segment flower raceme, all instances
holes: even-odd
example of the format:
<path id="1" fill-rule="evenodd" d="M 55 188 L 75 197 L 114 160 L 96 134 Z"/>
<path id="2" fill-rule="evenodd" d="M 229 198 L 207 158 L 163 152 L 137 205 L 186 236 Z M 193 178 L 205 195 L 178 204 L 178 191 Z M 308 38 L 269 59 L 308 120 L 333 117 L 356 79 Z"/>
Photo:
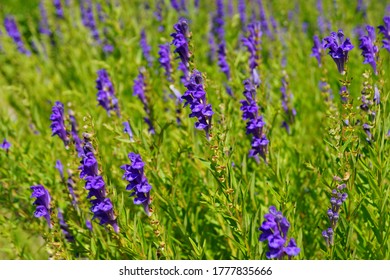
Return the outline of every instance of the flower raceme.
<path id="1" fill-rule="evenodd" d="M 102 69 L 97 72 L 98 77 L 96 81 L 96 89 L 98 90 L 97 97 L 98 102 L 107 112 L 109 116 L 111 111 L 115 111 L 118 116 L 120 116 L 118 101 L 118 100 L 115 95 L 115 92 L 114 87 L 106 70 Z"/>
<path id="2" fill-rule="evenodd" d="M 206 95 L 206 91 L 204 90 L 202 74 L 198 70 L 194 70 L 191 75 L 189 81 L 185 85 L 187 90 L 181 98 L 185 101 L 184 107 L 190 104 L 191 113 L 189 116 L 190 118 L 195 117 L 199 120 L 195 124 L 195 128 L 206 132 L 206 138 L 209 139 L 209 134 L 211 127 L 211 123 L 213 112 L 211 104 L 207 104 Z"/>
<path id="3" fill-rule="evenodd" d="M 348 59 L 348 52 L 352 50 L 354 47 L 351 42 L 349 38 L 344 39 L 344 34 L 342 30 L 340 30 L 336 33 L 337 32 L 331 32 L 330 36 L 323 39 L 323 46 L 325 49 L 329 49 L 329 50 L 328 54 L 332 57 L 336 64 L 338 69 L 339 73 L 344 74 L 345 74 L 345 65 Z"/>
<path id="4" fill-rule="evenodd" d="M 383 18 L 384 24 L 385 25 L 382 25 L 378 26 L 379 30 L 379 32 L 383 34 L 383 41 L 382 39 L 383 46 L 386 50 L 390 52 L 390 16 L 386 16 Z"/>
<path id="5" fill-rule="evenodd" d="M 150 201 L 150 191 L 152 188 L 144 174 L 144 163 L 140 155 L 133 153 L 129 153 L 128 156 L 131 162 L 130 166 L 127 164 L 120 167 L 125 171 L 122 179 L 126 179 L 129 183 L 126 188 L 126 190 L 134 192 L 130 196 L 135 196 L 134 200 L 134 204 L 138 205 L 141 204 L 143 205 L 145 213 L 149 216 L 152 214 L 149 208 Z"/>
<path id="6" fill-rule="evenodd" d="M 52 136 L 57 135 L 63 142 L 65 146 L 68 146 L 70 138 L 69 137 L 69 133 L 66 129 L 64 119 L 64 106 L 61 102 L 57 101 L 56 101 L 54 106 L 52 108 L 52 113 L 50 117 L 51 122 Z"/>
<path id="7" fill-rule="evenodd" d="M 24 44 L 22 40 L 22 37 L 18 29 L 16 22 L 14 18 L 10 16 L 6 16 L 4 20 L 4 26 L 8 34 L 13 40 L 16 45 L 19 52 L 28 56 L 30 56 L 31 52 L 25 48 Z"/>
<path id="8" fill-rule="evenodd" d="M 379 51 L 378 47 L 374 44 L 376 36 L 375 35 L 375 31 L 374 27 L 367 25 L 366 27 L 367 35 L 364 35 L 359 38 L 360 43 L 359 47 L 362 51 L 362 56 L 364 57 L 364 61 L 363 63 L 371 65 L 373 69 L 375 74 L 377 74 L 376 64 L 378 51 Z"/>
<path id="9" fill-rule="evenodd" d="M 183 64 L 188 70 L 189 68 L 189 63 L 191 55 L 190 51 L 189 50 L 189 44 L 188 40 L 190 36 L 190 33 L 188 25 L 187 20 L 183 18 L 181 18 L 174 26 L 175 32 L 170 35 L 174 38 L 173 39 L 172 44 L 176 47 L 173 53 L 177 53 Z"/>
<path id="10" fill-rule="evenodd" d="M 282 259 L 286 255 L 290 258 L 299 254 L 300 248 L 298 247 L 294 238 L 290 238 L 289 243 L 287 236 L 290 224 L 280 211 L 277 211 L 275 206 L 271 206 L 268 213 L 264 215 L 265 220 L 259 229 L 262 232 L 259 238 L 259 241 L 268 241 L 268 251 L 265 256 L 269 259 L 273 258 Z"/>
<path id="11" fill-rule="evenodd" d="M 36 205 L 36 209 L 34 213 L 34 216 L 38 218 L 43 217 L 45 218 L 50 228 L 52 228 L 50 217 L 50 210 L 51 212 L 50 206 L 51 198 L 49 192 L 41 185 L 34 185 L 36 186 L 31 186 L 30 188 L 33 192 L 31 196 L 32 198 L 36 198 L 35 202 L 32 204 Z"/>

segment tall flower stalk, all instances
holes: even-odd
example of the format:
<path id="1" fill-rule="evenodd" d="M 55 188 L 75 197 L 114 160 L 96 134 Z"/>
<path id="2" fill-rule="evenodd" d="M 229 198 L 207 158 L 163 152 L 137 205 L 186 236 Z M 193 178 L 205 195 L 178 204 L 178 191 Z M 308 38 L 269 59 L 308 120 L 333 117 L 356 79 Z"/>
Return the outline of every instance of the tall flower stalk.
<path id="1" fill-rule="evenodd" d="M 111 111 L 115 111 L 118 117 L 120 116 L 118 100 L 115 95 L 115 90 L 107 71 L 104 69 L 102 69 L 97 72 L 98 77 L 96 81 L 96 89 L 98 90 L 97 97 L 98 102 L 107 112 L 110 117 L 110 115 Z"/>
<path id="2" fill-rule="evenodd" d="M 64 106 L 61 102 L 57 101 L 56 101 L 54 106 L 52 108 L 52 113 L 50 117 L 51 122 L 52 136 L 57 135 L 63 142 L 65 146 L 68 146 L 70 140 L 69 133 L 66 129 L 65 125 L 64 112 Z"/>
<path id="3" fill-rule="evenodd" d="M 247 49 L 249 53 L 249 65 L 252 81 L 256 86 L 260 85 L 260 78 L 258 72 L 258 67 L 260 63 L 260 41 L 262 33 L 261 30 L 261 26 L 259 22 L 255 22 L 249 24 L 247 28 L 248 32 L 248 36 L 241 39 L 242 43 Z"/>
<path id="4" fill-rule="evenodd" d="M 189 116 L 190 118 L 195 117 L 199 120 L 195 124 L 195 128 L 199 130 L 204 130 L 206 134 L 206 138 L 209 140 L 211 125 L 212 116 L 214 113 L 211 104 L 207 104 L 206 96 L 206 92 L 204 89 L 202 74 L 198 70 L 194 70 L 191 75 L 189 80 L 186 84 L 187 91 L 183 94 L 182 98 L 185 102 L 184 107 L 190 104 L 191 113 Z"/>
<path id="5" fill-rule="evenodd" d="M 34 216 L 38 218 L 43 217 L 45 218 L 48 224 L 49 228 L 52 228 L 50 215 L 51 213 L 51 207 L 50 205 L 51 201 L 51 197 L 48 191 L 44 186 L 40 185 L 36 185 L 29 188 L 33 191 L 31 197 L 36 199 L 33 204 L 36 205 L 36 209 L 34 213 Z"/>
<path id="6" fill-rule="evenodd" d="M 87 197 L 90 201 L 92 205 L 91 210 L 93 214 L 93 219 L 97 219 L 100 221 L 100 225 L 104 225 L 108 224 L 112 226 L 115 232 L 119 233 L 119 228 L 117 222 L 113 209 L 113 205 L 110 199 L 106 197 L 106 184 L 103 178 L 100 174 L 98 167 L 98 163 L 95 155 L 95 151 L 90 140 L 90 135 L 84 133 L 83 148 L 84 153 L 81 160 L 81 164 L 79 168 L 80 172 L 80 176 L 85 182 L 85 189 L 89 192 Z"/>
<path id="7" fill-rule="evenodd" d="M 149 183 L 144 173 L 144 168 L 145 164 L 142 160 L 141 155 L 133 153 L 129 153 L 128 156 L 131 162 L 130 166 L 127 164 L 120 167 L 125 171 L 122 179 L 126 179 L 129 183 L 126 188 L 126 190 L 134 192 L 129 196 L 135 196 L 134 200 L 134 204 L 143 206 L 145 213 L 150 217 L 151 213 L 149 206 L 151 202 L 150 193 L 152 187 Z"/>
<path id="8" fill-rule="evenodd" d="M 6 16 L 4 20 L 4 25 L 9 37 L 11 37 L 16 45 L 19 52 L 28 56 L 30 56 L 31 52 L 25 48 L 24 44 L 22 40 L 22 37 L 17 26 L 16 22 L 14 18 L 10 16 Z"/>

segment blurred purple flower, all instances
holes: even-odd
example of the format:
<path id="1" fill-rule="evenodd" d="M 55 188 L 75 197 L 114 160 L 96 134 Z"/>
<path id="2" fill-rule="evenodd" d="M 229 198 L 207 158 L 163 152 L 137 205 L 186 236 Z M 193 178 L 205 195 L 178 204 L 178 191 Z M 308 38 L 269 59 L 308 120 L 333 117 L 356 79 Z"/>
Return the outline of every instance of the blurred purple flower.
<path id="1" fill-rule="evenodd" d="M 246 4 L 245 0 L 238 0 L 238 10 L 240 17 L 240 21 L 242 25 L 242 30 L 245 31 L 246 27 Z"/>
<path id="2" fill-rule="evenodd" d="M 146 89 L 146 85 L 145 78 L 143 73 L 143 69 L 141 69 L 137 77 L 134 81 L 133 90 L 133 96 L 137 96 L 142 103 L 143 105 L 144 110 L 147 116 L 143 118 L 145 122 L 148 126 L 148 130 L 151 135 L 155 134 L 155 130 L 151 120 L 151 112 L 147 98 L 145 93 Z"/>
<path id="3" fill-rule="evenodd" d="M 19 52 L 28 56 L 30 56 L 31 52 L 25 48 L 22 38 L 17 26 L 16 22 L 14 18 L 10 16 L 6 16 L 4 20 L 4 26 L 8 34 L 13 40 L 16 45 Z"/>
<path id="4" fill-rule="evenodd" d="M 144 58 L 145 58 L 149 65 L 151 67 L 153 63 L 153 59 L 151 55 L 151 47 L 148 43 L 146 38 L 146 34 L 145 29 L 142 29 L 141 33 L 141 37 L 140 44 Z"/>
<path id="5" fill-rule="evenodd" d="M 252 77 L 252 81 L 257 85 L 261 84 L 257 73 L 257 69 L 260 57 L 259 58 L 260 46 L 260 39 L 262 34 L 261 29 L 260 23 L 258 22 L 253 22 L 255 23 L 250 23 L 247 28 L 248 32 L 248 37 L 242 37 L 241 41 L 248 51 L 250 56 L 249 57 L 249 65 Z"/>
<path id="6" fill-rule="evenodd" d="M 225 74 L 227 79 L 230 80 L 230 70 L 229 65 L 226 58 L 226 47 L 224 42 L 223 42 L 219 44 L 218 49 L 218 65 L 223 73 Z"/>
<path id="7" fill-rule="evenodd" d="M 315 57 L 317 59 L 319 67 L 321 67 L 322 63 L 321 64 L 322 57 L 324 50 L 319 38 L 317 35 L 314 35 L 313 38 L 314 44 L 312 48 L 312 52 L 311 56 Z"/>
<path id="8" fill-rule="evenodd" d="M 40 15 L 39 30 L 40 33 L 46 35 L 50 36 L 51 34 L 50 28 L 49 27 L 48 20 L 47 11 L 44 5 L 44 2 L 41 0 L 39 4 Z"/>
<path id="9" fill-rule="evenodd" d="M 300 249 L 297 245 L 294 238 L 291 237 L 286 247 L 287 240 L 287 236 L 290 224 L 280 211 L 276 210 L 275 206 L 271 206 L 268 213 L 264 215 L 265 220 L 259 229 L 262 232 L 259 238 L 259 241 L 268 241 L 268 251 L 265 256 L 269 259 L 273 258 L 282 259 L 286 255 L 290 258 L 299 254 L 300 253 Z"/>
<path id="10" fill-rule="evenodd" d="M 53 4 L 55 7 L 56 16 L 59 18 L 64 18 L 64 13 L 61 2 L 60 0 L 53 0 Z"/>
<path id="11" fill-rule="evenodd" d="M 59 221 L 60 227 L 64 235 L 66 240 L 69 242 L 74 242 L 74 238 L 71 234 L 68 226 L 64 219 L 63 214 L 60 208 L 58 208 L 58 216 L 57 214 Z"/>
<path id="12" fill-rule="evenodd" d="M 8 153 L 9 150 L 11 146 L 10 142 L 9 142 L 4 138 L 3 142 L 0 144 L 0 148 L 3 149 Z"/>
<path id="13" fill-rule="evenodd" d="M 383 46 L 386 50 L 390 52 L 390 16 L 386 16 L 383 18 L 384 24 L 385 25 L 382 25 L 378 26 L 379 30 L 379 32 L 383 34 L 383 41 L 382 39 Z"/>
<path id="14" fill-rule="evenodd" d="M 362 51 L 362 56 L 364 57 L 364 61 L 363 63 L 371 65 L 373 69 L 375 74 L 377 74 L 376 64 L 378 51 L 379 51 L 378 47 L 375 44 L 375 28 L 371 26 L 367 25 L 366 27 L 367 33 L 369 35 L 364 35 L 359 38 L 360 43 L 359 47 Z"/>
<path id="15" fill-rule="evenodd" d="M 152 187 L 149 183 L 144 173 L 144 163 L 140 155 L 133 153 L 129 153 L 128 156 L 131 162 L 131 166 L 127 164 L 120 167 L 125 171 L 125 172 L 122 178 L 127 180 L 129 183 L 126 188 L 126 190 L 134 192 L 129 196 L 135 196 L 134 200 L 134 204 L 138 205 L 142 204 L 145 212 L 149 217 L 151 214 L 149 207 L 150 202 L 150 191 Z"/>
<path id="16" fill-rule="evenodd" d="M 62 162 L 59 160 L 57 160 L 55 166 L 55 167 L 59 172 L 62 180 L 64 180 L 64 175 Z"/>
<path id="17" fill-rule="evenodd" d="M 130 141 L 133 142 L 134 142 L 133 133 L 129 122 L 123 122 L 124 130 L 124 132 L 128 134 L 130 138 Z"/>
<path id="18" fill-rule="evenodd" d="M 329 50 L 328 54 L 332 57 L 336 64 L 340 73 L 343 74 L 345 73 L 345 63 L 347 62 L 348 56 L 348 52 L 354 48 L 349 38 L 344 39 L 344 34 L 342 30 L 339 30 L 337 33 L 332 31 L 330 36 L 325 38 L 324 39 L 323 47 Z"/>
<path id="19" fill-rule="evenodd" d="M 172 82 L 172 76 L 171 78 L 172 70 L 171 56 L 170 49 L 170 45 L 168 42 L 167 44 L 163 44 L 159 46 L 159 53 L 158 51 L 159 57 L 159 61 L 161 66 L 165 71 L 165 75 L 167 78 L 168 82 Z"/>
<path id="20" fill-rule="evenodd" d="M 183 64 L 188 70 L 189 68 L 189 62 L 191 55 L 190 51 L 189 50 L 188 40 L 190 36 L 190 34 L 188 24 L 186 19 L 182 18 L 174 25 L 175 32 L 170 35 L 174 38 L 173 39 L 172 44 L 176 47 L 173 53 L 177 53 Z"/>
<path id="21" fill-rule="evenodd" d="M 115 92 L 114 87 L 106 70 L 102 69 L 97 72 L 98 77 L 96 81 L 96 88 L 98 91 L 97 95 L 97 99 L 99 103 L 107 112 L 110 117 L 110 111 L 115 111 L 118 117 L 120 116 L 118 101 L 118 100 L 115 95 Z"/>
<path id="22" fill-rule="evenodd" d="M 73 139 L 74 145 L 75 143 L 75 148 L 77 152 L 79 157 L 81 157 L 83 154 L 83 150 L 81 144 L 81 140 L 79 137 L 78 132 L 76 119 L 72 110 L 69 110 L 68 112 L 71 125 L 71 135 Z"/>
<path id="23" fill-rule="evenodd" d="M 50 206 L 51 198 L 49 192 L 41 185 L 36 185 L 30 187 L 33 193 L 32 192 L 31 198 L 36 198 L 35 203 L 34 201 L 33 205 L 36 205 L 36 211 L 34 212 L 34 216 L 38 218 L 43 217 L 45 218 L 49 226 L 49 228 L 52 228 L 50 217 L 50 211 L 51 213 Z"/>
<path id="24" fill-rule="evenodd" d="M 66 129 L 64 119 L 64 106 L 61 102 L 57 101 L 56 101 L 54 106 L 52 108 L 52 113 L 50 117 L 51 123 L 50 128 L 51 126 L 52 132 L 52 136 L 57 135 L 58 135 L 61 140 L 63 141 L 65 146 L 68 146 L 69 142 L 69 133 Z"/>

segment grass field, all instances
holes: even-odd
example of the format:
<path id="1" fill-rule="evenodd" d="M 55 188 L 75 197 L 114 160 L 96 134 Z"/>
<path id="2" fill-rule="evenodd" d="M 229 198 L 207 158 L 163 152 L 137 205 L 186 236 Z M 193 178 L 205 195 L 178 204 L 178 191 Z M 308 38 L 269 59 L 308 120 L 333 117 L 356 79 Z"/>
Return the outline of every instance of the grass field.
<path id="1" fill-rule="evenodd" d="M 0 259 L 159 259 L 163 260 L 276 259 L 390 259 L 390 253 L 390 173 L 390 99 L 390 7 L 385 0 L 344 1 L 340 0 L 277 1 L 245 0 L 187 1 L 149 0 L 95 0 L 43 1 L 1 0 L 0 6 L 0 157 Z M 332 58 L 329 35 L 340 30 L 346 35 L 336 45 L 338 58 Z M 30 186 L 42 185 L 50 195 L 51 200 L 31 191 Z M 312 54 L 315 34 L 321 42 L 317 49 L 321 66 Z M 363 63 L 367 57 L 362 55 L 362 41 L 371 47 L 365 50 L 371 57 L 370 63 Z M 63 164 L 63 177 L 55 166 L 58 160 Z M 349 37 L 353 49 L 340 45 Z M 169 49 L 162 64 L 162 44 Z M 372 26 L 375 39 L 366 32 L 366 25 Z M 129 123 L 132 133 L 124 131 L 124 121 Z M 268 214 L 272 206 L 282 213 Z M 340 72 L 335 61 L 345 66 Z M 185 20 L 189 31 L 182 30 Z M 141 160 L 130 153 L 140 154 Z"/>

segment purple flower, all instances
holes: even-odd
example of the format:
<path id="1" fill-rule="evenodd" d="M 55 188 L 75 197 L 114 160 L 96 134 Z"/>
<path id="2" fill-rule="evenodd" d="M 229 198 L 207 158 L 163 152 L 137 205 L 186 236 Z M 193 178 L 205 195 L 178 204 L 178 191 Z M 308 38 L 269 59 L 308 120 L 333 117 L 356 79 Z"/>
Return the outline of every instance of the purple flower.
<path id="1" fill-rule="evenodd" d="M 164 0 L 158 0 L 158 2 L 156 4 L 156 9 L 154 13 L 154 15 L 157 20 L 160 24 L 158 31 L 162 32 L 163 30 L 164 32 L 164 26 L 162 24 L 163 20 L 162 11 L 165 4 L 164 5 Z"/>
<path id="2" fill-rule="evenodd" d="M 259 108 L 255 100 L 256 96 L 256 88 L 252 82 L 248 79 L 244 81 L 244 87 L 245 89 L 243 93 L 246 99 L 240 101 L 241 105 L 242 105 L 240 109 L 243 112 L 242 117 L 243 120 L 247 121 L 246 129 L 246 133 L 252 135 L 252 148 L 249 152 L 249 156 L 254 157 L 257 161 L 259 154 L 265 161 L 269 141 L 264 133 L 264 129 L 265 123 L 262 116 L 259 115 Z"/>
<path id="3" fill-rule="evenodd" d="M 170 45 L 168 42 L 167 44 L 163 44 L 159 46 L 159 53 L 158 51 L 159 56 L 159 60 L 161 67 L 165 70 L 165 74 L 167 78 L 168 82 L 172 82 L 172 76 L 171 78 L 172 71 L 172 67 L 170 51 Z"/>
<path id="4" fill-rule="evenodd" d="M 225 44 L 223 41 L 218 47 L 218 65 L 223 73 L 225 74 L 227 79 L 230 80 L 230 69 L 226 59 L 226 49 Z"/>
<path id="5" fill-rule="evenodd" d="M 0 144 L 0 148 L 3 149 L 8 153 L 9 150 L 11 146 L 10 142 L 9 142 L 4 138 L 3 142 Z"/>
<path id="6" fill-rule="evenodd" d="M 383 34 L 383 39 L 382 41 L 383 45 L 382 47 L 386 49 L 386 50 L 390 52 L 390 16 L 386 16 L 383 18 L 384 24 L 385 25 L 382 25 L 378 26 L 379 30 L 379 32 Z"/>
<path id="7" fill-rule="evenodd" d="M 17 26 L 16 22 L 14 18 L 10 16 L 6 16 L 4 20 L 4 25 L 9 37 L 11 37 L 16 45 L 19 52 L 28 56 L 30 56 L 31 52 L 25 48 L 22 38 Z"/>
<path id="8" fill-rule="evenodd" d="M 189 50 L 188 40 L 190 36 L 190 34 L 188 24 L 186 19 L 182 18 L 174 25 L 175 32 L 170 35 L 174 38 L 173 39 L 172 44 L 176 47 L 174 51 L 174 53 L 178 54 L 181 61 L 186 68 L 189 69 L 189 63 L 191 55 L 190 51 Z"/>
<path id="9" fill-rule="evenodd" d="M 61 2 L 60 0 L 53 0 L 53 5 L 54 5 L 56 10 L 56 14 L 58 18 L 64 18 L 64 14 Z"/>
<path id="10" fill-rule="evenodd" d="M 336 33 L 337 32 L 331 32 L 331 36 L 324 38 L 324 42 L 323 46 L 325 49 L 329 49 L 329 50 L 328 54 L 332 57 L 336 64 L 340 73 L 343 74 L 345 73 L 345 64 L 348 58 L 348 52 L 354 48 L 349 38 L 344 39 L 344 34 L 342 30 L 340 30 Z"/>
<path id="11" fill-rule="evenodd" d="M 152 58 L 150 53 L 151 51 L 151 47 L 147 42 L 145 29 L 142 29 L 141 33 L 141 37 L 140 44 L 144 58 L 146 59 L 150 67 L 151 67 L 153 62 L 153 58 Z"/>
<path id="12" fill-rule="evenodd" d="M 80 3 L 80 6 L 83 25 L 89 29 L 91 33 L 93 38 L 99 46 L 102 43 L 97 25 L 93 11 L 93 6 L 91 0 L 85 0 Z"/>
<path id="13" fill-rule="evenodd" d="M 51 33 L 48 22 L 47 12 L 43 1 L 41 0 L 39 4 L 40 15 L 41 17 L 39 25 L 39 31 L 42 35 L 43 34 L 50 36 L 51 34 Z"/>
<path id="14" fill-rule="evenodd" d="M 267 34 L 268 37 L 272 38 L 272 33 L 270 31 L 266 17 L 264 8 L 261 0 L 257 0 L 259 7 L 260 11 L 260 15 L 261 29 L 263 33 Z"/>
<path id="15" fill-rule="evenodd" d="M 249 33 L 247 37 L 242 38 L 241 40 L 243 44 L 247 49 L 249 53 L 249 65 L 252 76 L 253 83 L 254 82 L 258 86 L 260 82 L 258 76 L 256 68 L 257 68 L 259 64 L 260 39 L 262 34 L 261 31 L 261 27 L 259 22 L 255 22 L 249 24 L 247 29 Z"/>
<path id="16" fill-rule="evenodd" d="M 99 175 L 98 165 L 90 139 L 88 134 L 84 134 L 83 151 L 84 149 L 83 156 L 81 162 L 81 166 L 79 167 L 80 173 L 80 178 L 83 178 L 85 181 L 85 187 L 89 192 L 87 198 L 91 199 L 90 201 L 92 205 L 90 208 L 94 215 L 92 219 L 99 219 L 101 225 L 110 224 L 113 228 L 115 232 L 119 233 L 119 228 L 113 210 L 113 206 L 110 199 L 106 197 L 106 192 L 104 179 Z"/>
<path id="17" fill-rule="evenodd" d="M 211 128 L 211 120 L 214 113 L 210 104 L 207 104 L 206 95 L 203 85 L 203 81 L 202 74 L 198 70 L 194 70 L 191 75 L 189 81 L 185 85 L 187 90 L 181 98 L 185 102 L 184 107 L 189 105 L 192 112 L 189 116 L 190 118 L 195 117 L 199 120 L 195 124 L 195 128 L 206 132 L 206 138 L 209 139 L 209 132 Z"/>
<path id="18" fill-rule="evenodd" d="M 133 135 L 133 133 L 130 126 L 129 122 L 123 122 L 124 130 L 124 132 L 128 134 L 130 138 L 130 141 L 133 142 L 134 142 Z"/>
<path id="19" fill-rule="evenodd" d="M 76 195 L 74 191 L 75 183 L 73 179 L 73 174 L 69 171 L 68 170 L 69 175 L 67 181 L 67 185 L 69 193 L 71 196 L 72 201 L 72 205 L 75 207 L 77 207 L 77 199 Z"/>
<path id="20" fill-rule="evenodd" d="M 107 112 L 109 116 L 111 111 L 115 111 L 119 117 L 120 115 L 118 103 L 118 101 L 115 95 L 115 92 L 114 87 L 112 83 L 106 70 L 102 69 L 97 72 L 98 77 L 96 81 L 96 88 L 98 91 L 97 95 L 97 99 L 100 105 L 107 111 Z"/>
<path id="21" fill-rule="evenodd" d="M 59 160 L 57 160 L 55 166 L 55 167 L 59 172 L 62 180 L 64 180 L 64 175 L 62 162 Z"/>
<path id="22" fill-rule="evenodd" d="M 268 251 L 265 256 L 270 259 L 272 258 L 283 259 L 283 257 L 287 255 L 290 258 L 299 254 L 300 250 L 296 243 L 294 238 L 291 238 L 286 246 L 287 240 L 287 235 L 290 225 L 286 218 L 283 216 L 281 212 L 276 210 L 275 206 L 271 206 L 268 213 L 264 215 L 265 220 L 259 229 L 262 232 L 259 238 L 259 241 L 268 241 Z"/>
<path id="23" fill-rule="evenodd" d="M 71 234 L 68 226 L 64 219 L 63 214 L 60 208 L 58 208 L 58 216 L 57 214 L 59 221 L 60 227 L 64 235 L 66 240 L 69 242 L 74 242 L 74 238 Z"/>
<path id="24" fill-rule="evenodd" d="M 49 192 L 41 185 L 37 185 L 35 186 L 31 186 L 30 188 L 33 192 L 31 196 L 32 199 L 32 197 L 36 198 L 35 203 L 34 201 L 33 205 L 36 205 L 36 210 L 34 214 L 34 216 L 38 218 L 43 217 L 45 218 L 50 228 L 52 228 L 52 226 L 50 220 L 50 211 L 51 213 L 50 206 L 51 198 Z"/>
<path id="25" fill-rule="evenodd" d="M 321 67 L 321 61 L 323 53 L 324 50 L 319 38 L 317 35 L 314 35 L 313 38 L 314 44 L 312 48 L 312 52 L 311 56 L 315 57 L 317 59 L 319 67 Z"/>
<path id="26" fill-rule="evenodd" d="M 50 128 L 51 126 L 52 132 L 52 136 L 57 135 L 59 136 L 62 141 L 63 141 L 65 146 L 68 146 L 69 142 L 69 134 L 65 127 L 64 118 L 64 106 L 61 102 L 57 101 L 56 101 L 54 106 L 52 108 L 52 113 L 50 117 L 50 119 L 52 122 Z"/>
<path id="27" fill-rule="evenodd" d="M 291 103 L 292 95 L 289 91 L 288 82 L 288 78 L 287 74 L 284 69 L 284 74 L 281 81 L 282 82 L 282 86 L 280 90 L 282 94 L 281 99 L 282 103 L 282 107 L 285 114 L 285 119 L 282 123 L 282 128 L 283 126 L 286 130 L 289 135 L 290 133 L 290 125 L 294 122 L 296 114 L 296 110 L 292 107 L 291 108 Z"/>
<path id="28" fill-rule="evenodd" d="M 142 72 L 144 70 L 140 69 L 138 77 L 134 80 L 133 91 L 133 96 L 137 96 L 139 98 L 143 105 L 145 113 L 146 113 L 147 117 L 144 117 L 144 121 L 146 122 L 148 126 L 148 130 L 150 134 L 155 134 L 155 130 L 150 118 L 151 118 L 151 112 L 145 92 L 146 88 L 146 85 L 145 78 Z"/>
<path id="29" fill-rule="evenodd" d="M 180 12 L 180 6 L 178 2 L 176 1 L 178 0 L 170 0 L 170 1 L 172 8 L 173 8 L 178 12 Z"/>
<path id="30" fill-rule="evenodd" d="M 242 25 L 242 30 L 245 31 L 246 25 L 246 5 L 245 0 L 238 0 L 238 10 L 240 17 L 240 21 Z"/>
<path id="31" fill-rule="evenodd" d="M 215 36 L 218 40 L 219 42 L 223 42 L 225 39 L 225 31 L 224 27 L 225 23 L 224 18 L 224 9 L 223 0 L 216 0 L 217 10 L 216 14 L 214 15 L 212 21 L 213 19 L 212 29 Z"/>
<path id="32" fill-rule="evenodd" d="M 145 212 L 149 217 L 151 214 L 149 207 L 150 202 L 150 191 L 152 187 L 149 183 L 144 173 L 144 163 L 140 155 L 133 153 L 129 153 L 128 156 L 131 162 L 131 166 L 127 164 L 120 167 L 125 171 L 123 178 L 129 182 L 125 190 L 134 191 L 130 196 L 135 196 L 134 200 L 134 204 L 139 205 L 137 204 L 142 204 Z"/>
<path id="33" fill-rule="evenodd" d="M 362 51 L 362 56 L 364 57 L 364 61 L 363 63 L 371 65 L 373 69 L 375 74 L 377 74 L 376 64 L 378 49 L 378 47 L 374 44 L 375 40 L 375 31 L 374 27 L 368 25 L 366 26 L 367 34 L 369 35 L 364 35 L 359 38 L 360 43 L 359 47 Z"/>

